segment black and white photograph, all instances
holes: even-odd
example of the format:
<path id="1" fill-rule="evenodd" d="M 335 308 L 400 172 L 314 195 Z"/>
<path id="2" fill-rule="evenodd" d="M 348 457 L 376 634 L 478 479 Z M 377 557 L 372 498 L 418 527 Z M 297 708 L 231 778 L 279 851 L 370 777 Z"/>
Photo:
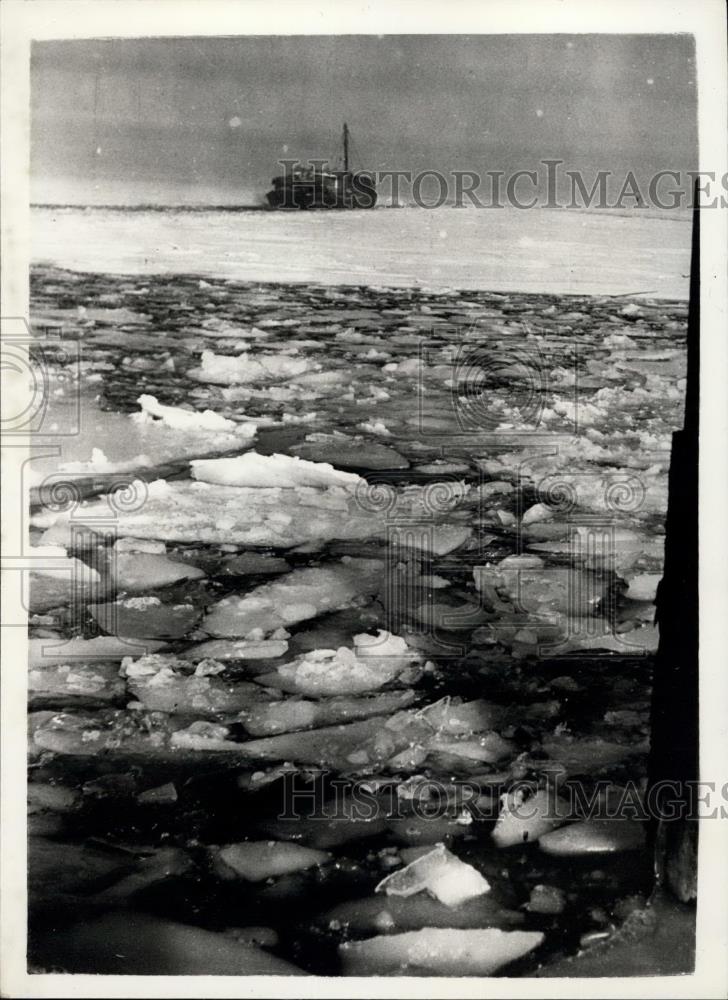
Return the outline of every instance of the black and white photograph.
<path id="1" fill-rule="evenodd" d="M 4 3 L 8 32 L 25 17 L 25 71 L 9 80 L 18 53 L 6 36 L 3 125 L 25 141 L 4 178 L 2 360 L 4 643 L 3 956 L 16 971 L 3 996 L 112 996 L 397 996 L 478 995 L 598 996 L 658 996 L 725 996 L 725 833 L 728 775 L 712 740 L 725 736 L 725 550 L 725 455 L 712 438 L 726 432 L 725 303 L 725 13 L 721 3 L 617 5 L 607 28 L 595 4 L 408 4 L 362 11 L 357 4 L 104 2 Z M 183 993 L 163 989 L 164 977 L 194 977 Z"/>

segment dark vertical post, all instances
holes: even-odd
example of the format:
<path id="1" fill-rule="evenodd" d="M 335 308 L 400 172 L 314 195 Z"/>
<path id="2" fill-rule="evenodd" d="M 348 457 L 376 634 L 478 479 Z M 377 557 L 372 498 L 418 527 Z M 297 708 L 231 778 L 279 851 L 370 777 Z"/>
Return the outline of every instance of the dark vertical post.
<path id="1" fill-rule="evenodd" d="M 674 788 L 665 791 L 663 815 L 653 816 L 657 887 L 667 887 L 683 902 L 696 898 L 698 825 L 695 785 L 699 777 L 698 705 L 698 492 L 699 424 L 700 300 L 700 224 L 697 187 L 694 196 L 690 292 L 687 337 L 687 383 L 683 429 L 673 433 L 666 524 L 664 575 L 657 594 L 657 618 L 660 636 L 654 671 L 649 772 L 650 798 L 660 799 L 656 792 L 662 782 L 674 783 Z M 669 818 L 668 801 L 680 807 L 680 818 Z"/>
<path id="2" fill-rule="evenodd" d="M 344 172 L 348 174 L 349 168 L 349 132 L 347 124 L 344 122 L 343 129 L 343 142 L 344 164 Z"/>

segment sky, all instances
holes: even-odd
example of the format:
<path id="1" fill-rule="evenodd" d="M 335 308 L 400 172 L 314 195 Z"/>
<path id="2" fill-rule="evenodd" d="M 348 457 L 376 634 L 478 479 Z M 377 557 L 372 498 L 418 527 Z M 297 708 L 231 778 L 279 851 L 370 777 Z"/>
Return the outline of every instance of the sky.
<path id="1" fill-rule="evenodd" d="M 559 158 L 571 169 L 633 171 L 641 181 L 659 169 L 697 169 L 696 84 L 693 39 L 687 35 L 461 35 L 365 36 L 268 36 L 129 39 L 34 42 L 31 60 L 31 196 L 34 203 L 113 204 L 248 204 L 260 202 L 281 157 L 329 157 L 337 153 L 344 119 L 353 131 L 355 167 L 372 170 L 501 170 L 534 169 L 540 159 Z"/>

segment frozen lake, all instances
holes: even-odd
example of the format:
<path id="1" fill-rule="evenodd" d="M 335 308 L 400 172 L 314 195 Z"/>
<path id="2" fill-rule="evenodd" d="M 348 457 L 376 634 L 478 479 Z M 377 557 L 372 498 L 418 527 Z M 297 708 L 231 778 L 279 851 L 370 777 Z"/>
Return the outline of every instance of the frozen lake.
<path id="1" fill-rule="evenodd" d="M 476 209 L 444 207 L 436 210 L 411 208 L 339 213 L 277 213 L 258 211 L 123 210 L 125 209 L 33 208 L 31 259 L 75 270 L 100 273 L 149 274 L 193 274 L 238 280 L 423 287 L 435 290 L 450 288 L 544 293 L 625 295 L 645 293 L 658 298 L 687 299 L 690 246 L 690 219 L 559 210 Z"/>

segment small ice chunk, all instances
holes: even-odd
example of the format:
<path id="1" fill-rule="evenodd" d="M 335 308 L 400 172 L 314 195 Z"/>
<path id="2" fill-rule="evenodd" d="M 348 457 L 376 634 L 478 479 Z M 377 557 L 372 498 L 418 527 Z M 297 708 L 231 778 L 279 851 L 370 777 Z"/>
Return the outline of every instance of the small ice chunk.
<path id="1" fill-rule="evenodd" d="M 46 810 L 63 813 L 71 812 L 79 808 L 81 796 L 79 792 L 69 787 L 38 782 L 30 782 L 27 789 L 28 812 L 32 814 Z"/>
<path id="2" fill-rule="evenodd" d="M 359 429 L 363 430 L 370 433 L 378 434 L 382 436 L 391 436 L 391 433 L 382 420 L 368 420 L 357 425 Z"/>
<path id="3" fill-rule="evenodd" d="M 630 302 L 623 306 L 620 312 L 621 315 L 626 316 L 639 316 L 643 315 L 643 310 L 639 305 L 633 302 Z"/>
<path id="4" fill-rule="evenodd" d="M 160 554 L 144 552 L 122 552 L 117 554 L 112 564 L 112 575 L 118 588 L 127 591 L 146 591 L 169 586 L 183 580 L 193 580 L 205 577 L 205 572 L 190 563 L 179 562 Z"/>
<path id="5" fill-rule="evenodd" d="M 239 752 L 239 744 L 228 739 L 230 734 L 227 726 L 209 721 L 197 720 L 184 729 L 177 730 L 171 733 L 170 740 L 170 746 L 175 749 L 183 749 L 197 751 L 228 751 Z"/>
<path id="6" fill-rule="evenodd" d="M 220 850 L 218 857 L 226 867 L 239 876 L 250 882 L 260 882 L 269 878 L 287 874 L 326 864 L 332 858 L 329 853 L 289 842 L 271 841 L 252 841 L 227 845 Z"/>
<path id="7" fill-rule="evenodd" d="M 511 483 L 500 480 L 495 480 L 484 483 L 480 486 L 478 491 L 481 498 L 486 499 L 493 496 L 506 495 L 514 492 L 515 488 Z"/>
<path id="8" fill-rule="evenodd" d="M 308 729 L 314 726 L 326 726 L 381 715 L 388 715 L 409 705 L 415 698 L 414 692 L 409 690 L 359 697 L 332 697 L 314 701 L 291 698 L 281 701 L 256 701 L 239 713 L 238 719 L 252 736 L 265 736 Z"/>
<path id="9" fill-rule="evenodd" d="M 119 635 L 104 635 L 89 639 L 77 638 L 64 639 L 60 637 L 56 639 L 42 638 L 29 639 L 29 667 L 46 664 L 70 662 L 77 659 L 96 661 L 120 661 L 127 656 L 141 656 L 163 648 L 165 644 L 157 640 L 132 638 Z"/>
<path id="10" fill-rule="evenodd" d="M 278 667 L 276 674 L 267 674 L 257 679 L 260 683 L 275 686 L 302 694 L 315 697 L 334 696 L 338 694 L 358 694 L 374 690 L 396 679 L 416 656 L 406 657 L 399 656 L 382 658 L 373 656 L 360 657 L 348 647 L 343 646 L 336 649 L 322 649 L 309 651 L 291 662 Z"/>
<path id="11" fill-rule="evenodd" d="M 495 826 L 491 834 L 494 841 L 499 847 L 504 847 L 536 841 L 543 835 L 565 823 L 568 817 L 567 805 L 554 794 L 542 789 L 527 798 L 522 790 L 518 789 L 501 797 L 502 808 Z"/>
<path id="12" fill-rule="evenodd" d="M 231 640 L 227 639 L 211 640 L 198 644 L 184 651 L 181 655 L 184 659 L 194 660 L 211 658 L 217 660 L 243 659 L 248 660 L 273 659 L 284 656 L 288 649 L 288 643 L 286 639 L 272 638 L 267 640 L 256 640 L 252 639 L 240 640 Z"/>
<path id="13" fill-rule="evenodd" d="M 513 755 L 514 748 L 512 743 L 493 731 L 465 739 L 453 738 L 438 733 L 428 743 L 429 750 L 433 753 L 445 754 L 465 760 L 477 762 L 496 763 L 505 758 Z"/>
<path id="14" fill-rule="evenodd" d="M 524 513 L 522 517 L 522 525 L 526 526 L 538 522 L 549 520 L 553 517 L 553 511 L 543 503 L 537 503 L 528 508 Z"/>
<path id="15" fill-rule="evenodd" d="M 98 583 L 100 577 L 98 572 L 81 561 L 69 555 L 64 547 L 59 545 L 45 545 L 31 548 L 31 552 L 33 565 L 32 570 L 34 574 L 61 580 L 67 580 L 70 586 L 73 578 L 78 586 L 78 581 L 83 580 L 84 584 Z"/>
<path id="16" fill-rule="evenodd" d="M 543 559 L 539 556 L 527 554 L 512 554 L 499 561 L 497 565 L 499 570 L 512 569 L 534 569 L 541 568 L 545 565 Z"/>
<path id="17" fill-rule="evenodd" d="M 137 800 L 140 804 L 155 805 L 174 804 L 178 799 L 178 794 L 175 786 L 173 782 L 169 782 L 162 785 L 145 790 L 137 796 Z"/>
<path id="18" fill-rule="evenodd" d="M 628 579 L 628 589 L 624 596 L 628 599 L 639 601 L 655 602 L 657 589 L 661 579 L 661 574 L 643 573 L 632 576 Z"/>
<path id="19" fill-rule="evenodd" d="M 525 907 L 530 912 L 548 915 L 552 915 L 562 913 L 566 905 L 566 900 L 565 893 L 558 887 L 546 885 L 536 885 L 531 892 L 529 900 Z"/>
<path id="20" fill-rule="evenodd" d="M 235 421 L 225 418 L 208 409 L 201 412 L 160 404 L 153 395 L 142 394 L 137 401 L 141 405 L 143 415 L 159 419 L 168 427 L 178 430 L 201 430 L 234 432 L 239 426 Z"/>
<path id="21" fill-rule="evenodd" d="M 635 820 L 614 817 L 610 819 L 584 821 L 542 834 L 539 839 L 539 848 L 552 855 L 572 856 L 596 853 L 600 854 L 642 849 L 646 842 L 644 826 Z"/>
<path id="22" fill-rule="evenodd" d="M 357 475 L 336 470 L 330 464 L 310 462 L 300 458 L 278 454 L 263 456 L 254 451 L 250 451 L 243 455 L 229 458 L 195 460 L 191 462 L 193 479 L 218 485 L 265 488 L 277 487 L 284 488 L 339 486 L 353 488 L 362 480 Z"/>
<path id="23" fill-rule="evenodd" d="M 367 441 L 363 438 L 340 435 L 309 435 L 303 443 L 291 447 L 290 451 L 303 458 L 315 461 L 331 462 L 335 466 L 343 468 L 382 469 L 400 469 L 409 467 L 409 461 L 390 447 L 376 442 Z"/>
<path id="24" fill-rule="evenodd" d="M 353 640 L 357 656 L 361 657 L 378 656 L 406 656 L 410 652 L 404 639 L 385 630 L 377 630 L 377 635 L 373 636 L 367 633 L 355 635 Z"/>
<path id="25" fill-rule="evenodd" d="M 217 571 L 226 576 L 241 576 L 274 575 L 290 571 L 291 567 L 283 558 L 271 555 L 249 551 L 227 557 Z"/>
<path id="26" fill-rule="evenodd" d="M 166 550 L 166 546 L 164 542 L 150 539 L 140 539 L 132 537 L 122 537 L 117 540 L 114 545 L 114 549 L 120 553 L 133 552 L 151 554 L 165 554 Z"/>
<path id="27" fill-rule="evenodd" d="M 35 665 L 28 672 L 28 688 L 29 698 L 32 703 L 49 700 L 70 705 L 78 700 L 111 701 L 123 696 L 125 691 L 124 684 L 119 678 L 115 664 L 72 661 L 66 664 Z"/>
<path id="28" fill-rule="evenodd" d="M 454 736 L 461 736 L 498 729 L 504 721 L 507 713 L 503 707 L 480 699 L 465 703 L 446 695 L 446 697 L 420 710 L 420 715 L 428 721 L 438 733 Z"/>
<path id="29" fill-rule="evenodd" d="M 50 609 L 64 605 L 76 605 L 104 593 L 105 589 L 98 571 L 75 557 L 68 556 L 64 547 L 50 545 L 32 548 L 33 568 L 30 577 L 29 610 L 33 613 L 41 613 Z"/>
<path id="30" fill-rule="evenodd" d="M 224 671 L 224 666 L 211 660 L 203 661 L 191 676 L 186 673 L 190 665 L 173 655 L 149 655 L 138 660 L 124 659 L 119 673 L 127 678 L 130 693 L 148 710 L 173 714 L 195 715 L 199 717 L 238 713 L 259 695 L 259 688 L 245 681 L 229 682 L 217 676 Z"/>
<path id="31" fill-rule="evenodd" d="M 315 702 L 293 699 L 284 701 L 264 702 L 253 705 L 239 713 L 238 719 L 252 736 L 265 736 L 302 730 L 312 727 L 316 721 L 318 706 Z"/>
<path id="32" fill-rule="evenodd" d="M 409 530 L 401 532 L 394 532 L 392 542 L 399 548 L 410 548 L 440 556 L 446 555 L 460 548 L 472 536 L 472 528 L 465 526 L 437 524 L 427 526 L 420 530 Z"/>
<path id="33" fill-rule="evenodd" d="M 231 385 L 243 383 L 276 381 L 298 376 L 310 369 L 310 362 L 302 358 L 294 358 L 284 355 L 260 353 L 255 357 L 245 353 L 236 356 L 218 355 L 211 351 L 202 351 L 201 367 L 190 370 L 189 376 L 198 381 L 224 385 Z"/>
<path id="34" fill-rule="evenodd" d="M 410 896 L 426 889 L 441 902 L 448 906 L 455 907 L 470 899 L 484 894 L 490 891 L 490 885 L 480 872 L 472 866 L 463 862 L 449 851 L 442 842 L 440 843 L 405 867 L 384 878 L 377 886 L 375 891 L 397 896 Z"/>

